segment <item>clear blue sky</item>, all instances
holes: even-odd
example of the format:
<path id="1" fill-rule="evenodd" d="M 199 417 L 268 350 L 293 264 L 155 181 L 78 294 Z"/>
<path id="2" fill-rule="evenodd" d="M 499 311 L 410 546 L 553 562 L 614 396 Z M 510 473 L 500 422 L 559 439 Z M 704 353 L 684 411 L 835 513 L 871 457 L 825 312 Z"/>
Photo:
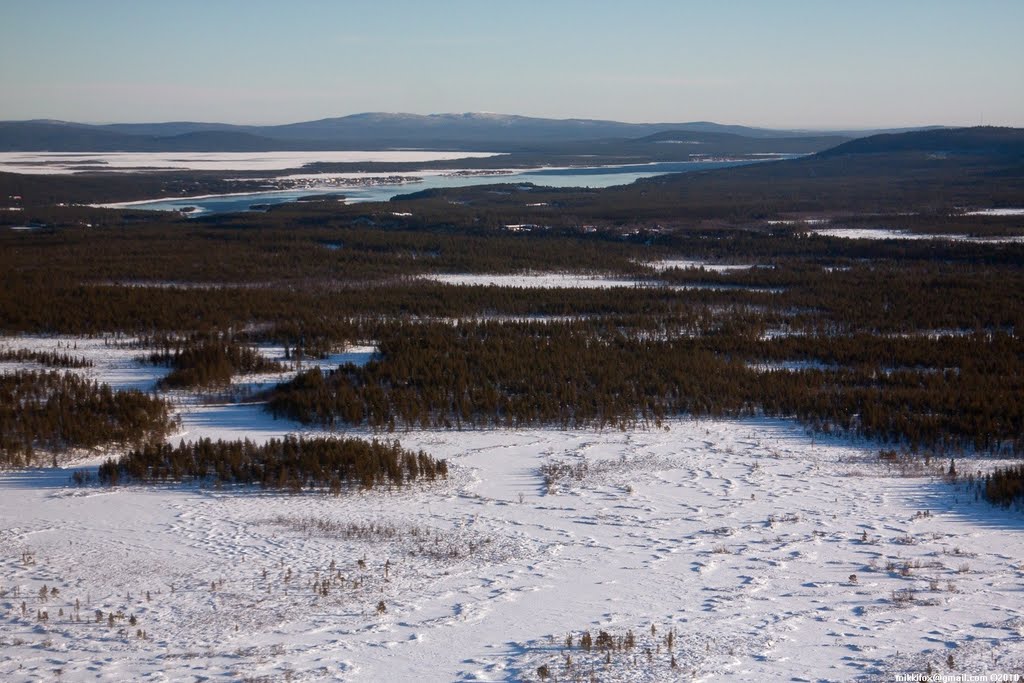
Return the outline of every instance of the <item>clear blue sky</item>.
<path id="1" fill-rule="evenodd" d="M 281 123 L 370 111 L 429 113 L 475 111 L 658 122 L 702 120 L 779 127 L 865 127 L 984 123 L 1024 126 L 1024 0 L 706 0 L 565 0 L 496 2 L 488 0 L 278 0 L 0 0 L 0 119 L 50 118 L 95 122 L 199 120 L 247 123 Z"/>

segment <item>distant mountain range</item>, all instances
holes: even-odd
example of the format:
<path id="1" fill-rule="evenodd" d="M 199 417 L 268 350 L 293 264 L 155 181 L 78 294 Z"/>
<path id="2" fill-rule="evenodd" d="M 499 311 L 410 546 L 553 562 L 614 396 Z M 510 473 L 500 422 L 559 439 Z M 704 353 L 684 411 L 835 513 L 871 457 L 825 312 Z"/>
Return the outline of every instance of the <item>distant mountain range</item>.
<path id="1" fill-rule="evenodd" d="M 800 153 L 825 149 L 846 139 L 890 131 L 810 131 L 777 130 L 703 122 L 642 124 L 583 119 L 552 119 L 481 113 L 418 115 L 383 113 L 365 113 L 335 118 L 273 126 L 245 126 L 219 123 L 179 122 L 94 125 L 50 120 L 14 121 L 0 122 L 0 151 L 103 152 L 239 152 L 411 148 L 419 149 L 509 152 L 549 150 L 552 146 L 587 141 L 632 141 L 657 135 L 651 141 L 703 143 L 702 135 L 718 136 L 729 135 L 750 139 L 778 141 L 772 151 Z"/>

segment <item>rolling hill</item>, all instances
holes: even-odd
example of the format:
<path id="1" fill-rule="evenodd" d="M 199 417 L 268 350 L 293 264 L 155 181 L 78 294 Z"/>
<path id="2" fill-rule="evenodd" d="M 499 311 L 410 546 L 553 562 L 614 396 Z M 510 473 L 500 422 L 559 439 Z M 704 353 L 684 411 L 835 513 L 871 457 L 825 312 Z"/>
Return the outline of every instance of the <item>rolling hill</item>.
<path id="1" fill-rule="evenodd" d="M 656 135 L 732 135 L 732 143 L 757 140 L 776 142 L 774 151 L 801 153 L 823 149 L 865 132 L 817 132 L 775 130 L 701 122 L 679 123 L 631 123 L 584 119 L 550 119 L 511 115 L 478 113 L 421 115 L 382 113 L 367 113 L 276 126 L 240 126 L 222 123 L 182 122 L 93 125 L 49 120 L 0 122 L 0 151 L 102 152 L 107 151 L 278 151 L 409 148 L 478 151 L 542 151 L 553 146 L 593 141 L 624 142 Z M 743 143 L 751 149 L 770 143 Z"/>

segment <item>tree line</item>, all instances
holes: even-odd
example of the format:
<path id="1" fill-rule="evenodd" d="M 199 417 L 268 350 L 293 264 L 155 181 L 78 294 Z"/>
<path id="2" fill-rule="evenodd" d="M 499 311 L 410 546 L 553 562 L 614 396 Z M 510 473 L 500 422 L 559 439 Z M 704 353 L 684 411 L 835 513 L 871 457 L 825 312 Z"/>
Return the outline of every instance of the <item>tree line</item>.
<path id="1" fill-rule="evenodd" d="M 187 340 L 164 338 L 162 344 L 147 357 L 150 363 L 172 367 L 171 372 L 158 383 L 163 389 L 183 388 L 205 388 L 228 385 L 234 375 L 244 373 L 278 372 L 284 368 L 280 363 L 267 359 L 256 350 L 238 343 L 228 335 L 209 335 Z"/>
<path id="2" fill-rule="evenodd" d="M 93 362 L 83 356 L 77 356 L 53 350 L 48 351 L 33 349 L 11 349 L 5 348 L 0 350 L 0 361 L 17 362 L 32 362 L 55 368 L 81 369 L 93 366 Z"/>
<path id="3" fill-rule="evenodd" d="M 139 444 L 162 439 L 174 429 L 170 404 L 162 399 L 136 390 L 114 391 L 109 385 L 97 383 L 74 374 L 51 371 L 17 371 L 0 375 L 0 464 L 10 467 L 35 465 L 68 448 L 89 448 L 114 444 Z"/>
<path id="4" fill-rule="evenodd" d="M 979 486 L 986 500 L 996 505 L 1007 507 L 1024 502 L 1024 465 L 1013 465 L 1006 467 L 1000 467 L 985 475 L 983 479 L 974 483 Z"/>
<path id="5" fill-rule="evenodd" d="M 289 436 L 259 445 L 247 440 L 230 441 L 203 439 L 176 445 L 149 443 L 117 459 L 109 459 L 99 467 L 98 476 L 101 483 L 112 484 L 194 481 L 214 485 L 243 484 L 296 492 L 307 489 L 322 489 L 338 495 L 347 487 L 370 489 L 380 486 L 399 487 L 419 481 L 431 481 L 448 476 L 448 466 L 446 460 L 437 460 L 421 450 L 417 452 L 402 448 L 398 441 L 383 441 L 352 438 L 304 437 Z"/>
<path id="6" fill-rule="evenodd" d="M 1024 451 L 1024 359 L 1019 342 L 1005 337 L 976 339 L 955 368 L 884 367 L 893 357 L 883 355 L 858 365 L 763 372 L 742 359 L 716 352 L 713 338 L 661 338 L 632 331 L 584 329 L 556 322 L 511 324 L 465 321 L 456 326 L 445 324 L 394 325 L 379 338 L 379 356 L 362 367 L 348 364 L 326 373 L 311 369 L 271 391 L 267 407 L 274 415 L 328 426 L 365 425 L 378 429 L 555 426 L 564 428 L 617 427 L 657 423 L 676 415 L 721 417 L 763 414 L 796 418 L 818 431 L 857 434 L 883 442 L 943 451 L 963 449 L 1016 453 Z"/>

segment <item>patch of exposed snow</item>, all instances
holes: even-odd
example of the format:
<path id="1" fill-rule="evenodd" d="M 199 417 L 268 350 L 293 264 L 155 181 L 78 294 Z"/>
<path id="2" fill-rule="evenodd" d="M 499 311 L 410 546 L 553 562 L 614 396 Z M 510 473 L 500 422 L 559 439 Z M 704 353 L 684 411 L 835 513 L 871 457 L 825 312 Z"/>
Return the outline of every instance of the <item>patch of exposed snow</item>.
<path id="1" fill-rule="evenodd" d="M 990 208 L 988 209 L 984 209 L 968 211 L 964 212 L 964 215 L 997 216 L 1019 216 L 1024 215 L 1024 208 Z"/>
<path id="2" fill-rule="evenodd" d="M 757 267 L 752 264 L 732 264 L 710 263 L 702 260 L 682 259 L 663 259 L 650 262 L 647 265 L 656 270 L 661 271 L 673 268 L 683 269 L 694 268 L 701 268 L 705 270 L 716 272 L 727 272 L 739 270 L 745 270 Z"/>
<path id="3" fill-rule="evenodd" d="M 740 285 L 703 283 L 683 284 L 670 284 L 661 281 L 566 273 L 531 273 L 529 274 L 432 274 L 420 276 L 421 278 L 456 286 L 491 286 L 542 289 L 575 288 L 596 289 L 605 288 L 640 287 L 662 287 L 679 291 L 698 290 L 725 291 L 738 289 L 767 293 L 778 293 L 784 290 L 776 288 L 748 287 Z"/>
<path id="4" fill-rule="evenodd" d="M 534 288 L 542 289 L 549 288 L 605 288 L 654 286 L 658 283 L 633 279 L 563 273 L 535 273 L 533 274 L 438 274 L 422 276 L 423 278 L 446 284 L 461 286 L 488 286 Z"/>
<path id="5" fill-rule="evenodd" d="M 810 230 L 810 234 L 821 236 L 855 239 L 867 239 L 932 240 L 943 240 L 982 243 L 1019 243 L 1024 242 L 1024 235 L 1014 236 L 978 237 L 965 235 L 951 234 L 935 234 L 919 233 L 903 230 L 898 230 L 879 228 L 830 228 Z"/>
<path id="6" fill-rule="evenodd" d="M 774 372 L 779 371 L 794 372 L 798 372 L 806 370 L 825 370 L 836 369 L 838 366 L 828 364 L 817 361 L 801 360 L 795 361 L 767 362 L 753 363 L 749 363 L 748 367 L 758 372 Z"/>

